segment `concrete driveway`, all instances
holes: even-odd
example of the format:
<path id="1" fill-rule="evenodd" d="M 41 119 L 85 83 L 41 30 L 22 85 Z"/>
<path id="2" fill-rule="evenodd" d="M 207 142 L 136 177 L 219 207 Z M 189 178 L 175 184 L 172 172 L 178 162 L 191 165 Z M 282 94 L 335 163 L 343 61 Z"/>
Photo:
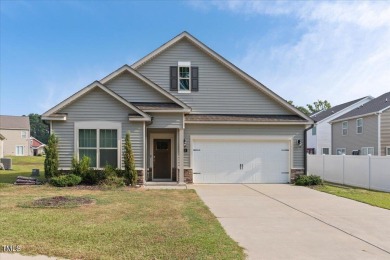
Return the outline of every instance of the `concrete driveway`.
<path id="1" fill-rule="evenodd" d="M 191 185 L 210 209 L 218 219 L 229 235 L 245 249 L 249 259 L 390 259 L 390 211 L 306 188 L 289 185 L 277 184 L 225 184 L 211 185 Z"/>

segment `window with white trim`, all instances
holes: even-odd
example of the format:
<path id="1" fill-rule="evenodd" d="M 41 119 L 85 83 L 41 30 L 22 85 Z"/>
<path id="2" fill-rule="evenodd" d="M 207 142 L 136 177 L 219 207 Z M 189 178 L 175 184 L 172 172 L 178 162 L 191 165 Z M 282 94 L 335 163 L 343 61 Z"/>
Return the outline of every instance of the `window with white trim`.
<path id="1" fill-rule="evenodd" d="M 336 155 L 345 155 L 346 153 L 346 148 L 337 148 L 336 151 Z"/>
<path id="2" fill-rule="evenodd" d="M 356 133 L 359 134 L 363 133 L 363 120 L 364 119 L 360 118 L 356 120 Z"/>
<path id="3" fill-rule="evenodd" d="M 365 155 L 374 155 L 374 148 L 372 147 L 362 147 L 361 151 L 363 152 L 360 154 Z"/>
<path id="4" fill-rule="evenodd" d="M 27 139 L 27 131 L 21 131 L 21 138 L 23 139 Z"/>
<path id="5" fill-rule="evenodd" d="M 118 129 L 78 129 L 78 148 L 79 158 L 81 159 L 84 155 L 87 156 L 91 159 L 90 163 L 90 167 L 102 168 L 107 165 L 111 165 L 115 168 L 118 167 Z"/>
<path id="6" fill-rule="evenodd" d="M 178 62 L 178 92 L 181 93 L 187 93 L 191 92 L 191 63 L 189 62 Z"/>
<path id="7" fill-rule="evenodd" d="M 343 121 L 342 124 L 342 135 L 345 136 L 348 134 L 348 121 Z"/>
<path id="8" fill-rule="evenodd" d="M 322 154 L 325 155 L 329 155 L 330 153 L 330 149 L 328 148 L 322 148 Z"/>
<path id="9" fill-rule="evenodd" d="M 312 130 L 312 135 L 315 136 L 317 131 L 316 132 L 316 127 L 313 127 Z"/>
<path id="10" fill-rule="evenodd" d="M 14 153 L 18 156 L 23 156 L 24 154 L 24 146 L 18 145 L 16 147 L 16 153 Z"/>

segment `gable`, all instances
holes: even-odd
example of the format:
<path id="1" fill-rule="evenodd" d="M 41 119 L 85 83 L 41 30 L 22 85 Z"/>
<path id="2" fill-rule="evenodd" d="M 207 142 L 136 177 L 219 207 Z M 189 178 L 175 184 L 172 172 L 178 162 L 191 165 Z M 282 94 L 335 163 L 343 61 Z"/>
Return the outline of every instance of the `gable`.
<path id="1" fill-rule="evenodd" d="M 145 83 L 140 80 L 136 78 L 128 72 L 125 71 L 123 72 L 106 83 L 105 82 L 105 86 L 113 91 L 125 99 L 129 102 L 146 103 L 171 103 L 172 101 L 165 96 L 153 89 Z"/>
<path id="2" fill-rule="evenodd" d="M 71 103 L 70 103 L 57 112 L 60 113 L 67 113 L 67 120 L 72 121 L 82 121 L 96 120 L 119 121 L 129 121 L 129 114 L 138 114 L 135 110 L 125 105 L 99 88 L 94 88 L 77 99 Z"/>

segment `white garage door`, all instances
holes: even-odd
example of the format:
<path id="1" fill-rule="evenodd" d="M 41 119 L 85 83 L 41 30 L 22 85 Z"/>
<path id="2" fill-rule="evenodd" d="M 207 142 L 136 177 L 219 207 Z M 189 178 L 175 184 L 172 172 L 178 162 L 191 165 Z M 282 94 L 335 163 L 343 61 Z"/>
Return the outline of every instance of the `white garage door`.
<path id="1" fill-rule="evenodd" d="M 193 173 L 194 183 L 289 183 L 289 141 L 260 141 L 254 140 L 242 141 L 220 140 L 193 140 L 192 149 L 193 157 Z"/>

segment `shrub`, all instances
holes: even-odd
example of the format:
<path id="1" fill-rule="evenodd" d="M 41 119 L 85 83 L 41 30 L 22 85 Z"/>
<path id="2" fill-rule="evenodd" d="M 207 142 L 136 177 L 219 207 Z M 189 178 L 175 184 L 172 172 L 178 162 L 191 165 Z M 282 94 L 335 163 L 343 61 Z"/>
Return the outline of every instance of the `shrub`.
<path id="1" fill-rule="evenodd" d="M 137 183 L 138 174 L 135 168 L 135 162 L 134 155 L 132 149 L 130 137 L 130 133 L 129 130 L 126 134 L 125 140 L 124 155 L 123 154 L 125 166 L 124 175 L 127 184 L 132 184 L 130 185 L 135 186 Z"/>
<path id="2" fill-rule="evenodd" d="M 110 187 L 108 188 L 115 187 L 121 187 L 125 186 L 125 183 L 123 178 L 121 177 L 113 176 L 109 176 L 104 180 L 99 183 L 101 186 L 106 187 Z"/>
<path id="3" fill-rule="evenodd" d="M 305 175 L 299 175 L 296 179 L 295 181 L 295 185 L 302 186 L 323 185 L 321 184 L 323 184 L 322 178 L 321 180 L 320 176 L 312 175 L 309 176 Z"/>
<path id="4" fill-rule="evenodd" d="M 89 157 L 84 155 L 80 161 L 78 161 L 76 157 L 73 157 L 72 160 L 72 164 L 70 172 L 71 173 L 81 177 L 84 178 L 87 173 L 90 169 L 89 164 L 90 166 L 90 159 Z"/>
<path id="5" fill-rule="evenodd" d="M 53 134 L 51 134 L 48 141 L 48 145 L 44 147 L 44 149 L 46 156 L 44 163 L 44 167 L 45 177 L 47 179 L 49 179 L 55 176 L 59 176 L 58 167 L 59 163 L 58 162 L 58 138 Z"/>
<path id="6" fill-rule="evenodd" d="M 73 174 L 70 174 L 66 175 L 61 175 L 56 177 L 52 177 L 50 180 L 50 184 L 54 186 L 59 187 L 73 186 L 77 185 L 81 182 L 82 178 L 79 176 Z"/>

